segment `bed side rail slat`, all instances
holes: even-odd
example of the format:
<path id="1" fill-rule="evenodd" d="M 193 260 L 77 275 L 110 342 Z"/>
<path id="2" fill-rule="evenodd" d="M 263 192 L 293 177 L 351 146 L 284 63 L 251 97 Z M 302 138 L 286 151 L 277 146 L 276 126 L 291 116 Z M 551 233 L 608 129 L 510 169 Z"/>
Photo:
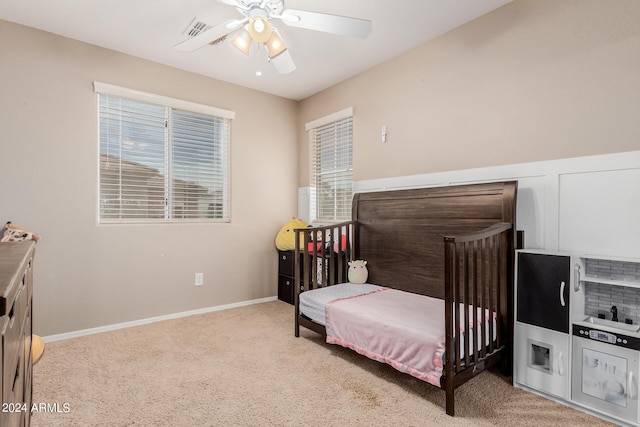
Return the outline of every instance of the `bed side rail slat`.
<path id="1" fill-rule="evenodd" d="M 295 311 L 295 336 L 299 336 L 299 296 L 301 292 L 348 281 L 348 262 L 353 260 L 353 251 L 354 233 L 356 221 L 348 221 L 334 224 L 295 229 L 294 271 L 295 279 L 294 299 Z"/>
<path id="2" fill-rule="evenodd" d="M 506 341 L 506 305 L 501 302 L 507 291 L 507 274 L 506 268 L 510 247 L 509 242 L 512 237 L 512 223 L 498 223 L 479 232 L 467 235 L 445 237 L 445 320 L 446 358 L 444 379 L 449 382 L 457 374 L 469 368 L 480 371 L 478 367 L 486 357 L 501 349 Z M 460 356 L 461 350 L 464 355 L 462 359 L 450 355 Z M 495 328 L 493 318 L 495 312 Z"/>

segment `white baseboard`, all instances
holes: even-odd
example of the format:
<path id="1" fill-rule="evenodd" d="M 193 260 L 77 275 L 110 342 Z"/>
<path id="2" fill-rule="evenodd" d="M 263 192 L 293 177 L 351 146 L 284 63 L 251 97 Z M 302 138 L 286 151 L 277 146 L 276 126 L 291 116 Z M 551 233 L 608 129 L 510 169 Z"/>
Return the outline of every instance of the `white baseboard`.
<path id="1" fill-rule="evenodd" d="M 125 328 L 153 323 L 161 321 L 196 315 L 225 310 L 239 307 L 262 303 L 277 300 L 276 296 L 252 300 L 229 304 L 182 312 L 149 318 L 92 328 L 82 330 L 43 337 L 44 343 L 57 341 L 105 332 Z"/>

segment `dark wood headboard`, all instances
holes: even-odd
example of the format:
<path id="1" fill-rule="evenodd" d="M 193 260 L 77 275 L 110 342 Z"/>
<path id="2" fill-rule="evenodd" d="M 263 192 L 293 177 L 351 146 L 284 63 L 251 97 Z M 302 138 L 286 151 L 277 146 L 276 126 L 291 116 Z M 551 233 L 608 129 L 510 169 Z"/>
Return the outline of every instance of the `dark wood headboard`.
<path id="1" fill-rule="evenodd" d="M 366 193 L 359 193 L 354 196 L 352 208 L 352 218 L 356 223 L 354 234 L 354 258 L 367 260 L 369 282 L 444 299 L 444 246 L 443 237 L 477 232 L 498 222 L 512 223 L 515 229 L 517 181 L 500 182 Z"/>

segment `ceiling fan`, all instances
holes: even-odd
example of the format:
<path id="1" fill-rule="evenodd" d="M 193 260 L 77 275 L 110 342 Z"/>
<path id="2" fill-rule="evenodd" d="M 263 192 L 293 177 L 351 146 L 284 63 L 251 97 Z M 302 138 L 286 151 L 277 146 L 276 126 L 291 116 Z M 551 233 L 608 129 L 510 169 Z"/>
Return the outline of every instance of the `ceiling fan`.
<path id="1" fill-rule="evenodd" d="M 194 51 L 209 44 L 213 44 L 223 41 L 234 32 L 230 43 L 248 56 L 252 42 L 264 45 L 267 51 L 269 60 L 279 73 L 286 74 L 294 71 L 296 67 L 285 43 L 278 31 L 271 23 L 272 19 L 277 19 L 288 26 L 353 37 L 364 38 L 370 34 L 372 27 L 371 21 L 344 16 L 292 9 L 284 9 L 284 0 L 217 0 L 221 3 L 234 7 L 244 17 L 237 19 L 231 19 L 214 26 L 194 21 L 188 30 L 190 38 L 174 46 L 177 50 L 188 52 Z"/>

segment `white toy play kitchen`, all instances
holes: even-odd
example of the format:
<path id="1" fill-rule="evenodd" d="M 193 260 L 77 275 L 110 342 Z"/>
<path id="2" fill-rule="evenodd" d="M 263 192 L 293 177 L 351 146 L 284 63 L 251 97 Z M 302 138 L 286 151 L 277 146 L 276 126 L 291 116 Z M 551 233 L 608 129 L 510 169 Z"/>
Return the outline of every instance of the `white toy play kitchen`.
<path id="1" fill-rule="evenodd" d="M 638 393 L 638 377 L 640 370 L 640 259 L 629 259 L 583 255 L 579 256 L 538 251 L 522 250 L 516 254 L 516 320 L 514 330 L 514 386 L 529 390 L 617 423 L 627 425 L 640 426 L 640 417 Z"/>

